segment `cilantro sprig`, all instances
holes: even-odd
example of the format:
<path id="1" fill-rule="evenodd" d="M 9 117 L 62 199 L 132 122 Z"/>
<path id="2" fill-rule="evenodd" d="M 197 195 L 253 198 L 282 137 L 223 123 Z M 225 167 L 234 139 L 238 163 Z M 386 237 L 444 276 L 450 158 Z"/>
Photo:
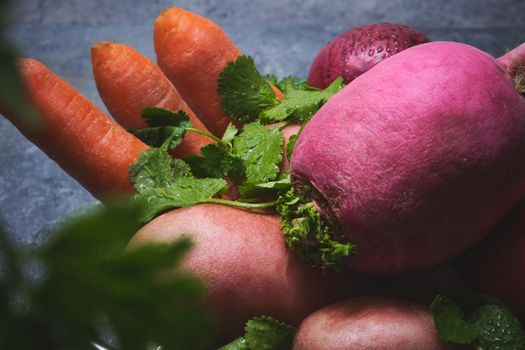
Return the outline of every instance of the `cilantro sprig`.
<path id="1" fill-rule="evenodd" d="M 323 105 L 334 95 L 344 87 L 343 80 L 340 76 L 329 86 L 325 89 L 321 90 L 307 86 L 300 89 L 290 89 L 285 93 L 282 101 L 275 106 L 264 111 L 260 114 L 259 119 L 263 124 L 269 124 L 289 120 L 303 124 L 307 123 L 319 109 Z"/>
<path id="2" fill-rule="evenodd" d="M 220 142 L 203 147 L 201 155 L 188 157 L 183 160 L 174 158 L 168 153 L 169 144 L 174 139 L 170 136 L 164 141 L 159 148 L 152 148 L 141 152 L 138 161 L 129 167 L 129 177 L 137 192 L 133 199 L 145 202 L 146 208 L 140 217 L 143 222 L 151 220 L 158 214 L 169 209 L 189 206 L 205 203 L 212 203 L 244 208 L 256 209 L 274 206 L 276 202 L 252 203 L 224 200 L 213 196 L 226 191 L 228 184 L 224 177 L 228 176 L 240 183 L 258 185 L 257 181 L 263 182 L 276 179 L 278 171 L 278 163 L 282 158 L 282 137 L 276 130 L 264 128 L 252 140 L 255 144 L 245 141 L 251 134 L 249 127 L 247 135 L 244 130 L 239 137 L 235 138 L 237 130 L 231 125 Z M 247 167 L 251 172 L 244 171 Z"/>
<path id="3" fill-rule="evenodd" d="M 336 93 L 344 87 L 342 78 L 336 79 L 330 86 L 323 90 L 307 86 L 306 82 L 302 79 L 290 76 L 280 80 L 273 76 L 262 76 L 258 71 L 252 58 L 248 56 L 240 56 L 234 61 L 229 63 L 220 75 L 218 88 L 217 92 L 221 98 L 221 105 L 223 109 L 231 119 L 244 122 L 251 122 L 258 121 L 263 124 L 269 124 L 283 121 L 306 124 L 321 106 L 325 103 Z M 284 97 L 279 101 L 275 93 L 271 88 L 269 82 L 280 89 Z"/>
<path id="4" fill-rule="evenodd" d="M 236 339 L 232 342 L 220 348 L 219 350 L 291 350 L 293 339 L 296 331 L 295 328 L 273 319 L 270 317 L 264 316 L 255 318 L 247 322 L 245 328 L 245 335 Z"/>
<path id="5" fill-rule="evenodd" d="M 463 309 L 455 301 L 442 295 L 438 295 L 431 304 L 430 309 L 433 315 L 435 324 L 441 340 L 447 343 L 466 344 L 471 345 L 478 350 L 523 349 L 525 345 L 525 331 L 520 323 L 507 306 L 497 299 L 476 295 L 467 297 L 468 302 L 463 303 Z"/>
<path id="6" fill-rule="evenodd" d="M 229 63 L 220 74 L 217 91 L 221 99 L 221 105 L 224 111 L 234 120 L 245 122 L 251 122 L 256 120 L 260 113 L 266 109 L 275 105 L 278 101 L 276 95 L 266 80 L 259 73 L 252 58 L 248 56 L 243 55 L 238 57 L 235 61 Z"/>

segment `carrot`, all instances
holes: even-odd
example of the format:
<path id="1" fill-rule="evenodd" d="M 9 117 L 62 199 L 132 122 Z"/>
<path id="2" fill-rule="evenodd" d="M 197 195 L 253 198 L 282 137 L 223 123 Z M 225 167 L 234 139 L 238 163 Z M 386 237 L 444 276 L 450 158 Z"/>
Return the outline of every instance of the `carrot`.
<path id="1" fill-rule="evenodd" d="M 42 120 L 38 129 L 33 129 L 22 123 L 14 114 L 3 111 L 5 116 L 31 141 L 41 149 L 62 168 L 98 199 L 102 199 L 109 196 L 131 193 L 134 189 L 128 178 L 128 167 L 137 160 L 139 153 L 149 147 L 126 131 L 70 85 L 52 72 L 40 62 L 32 59 L 19 59 L 18 64 L 27 94 L 39 113 Z"/>
<path id="2" fill-rule="evenodd" d="M 141 129 L 148 126 L 141 116 L 141 111 L 147 107 L 158 107 L 174 111 L 182 110 L 187 113 L 194 127 L 207 132 L 208 130 L 182 98 L 177 90 L 155 63 L 131 47 L 123 44 L 108 42 L 99 42 L 91 47 L 91 59 L 94 77 L 99 94 L 110 113 L 120 124 L 127 128 Z M 208 137 L 192 132 L 188 132 L 183 141 L 174 151 L 174 155 L 179 158 L 192 154 L 199 154 L 202 147 L 212 142 Z"/>
<path id="3" fill-rule="evenodd" d="M 233 61 L 242 53 L 232 42 L 225 32 L 216 24 L 210 20 L 179 8 L 175 7 L 164 10 L 155 21 L 154 36 L 154 41 L 158 64 L 179 91 L 184 99 L 212 133 L 221 136 L 229 123 L 229 119 L 222 109 L 217 91 L 218 79 L 221 72 L 229 62 Z"/>

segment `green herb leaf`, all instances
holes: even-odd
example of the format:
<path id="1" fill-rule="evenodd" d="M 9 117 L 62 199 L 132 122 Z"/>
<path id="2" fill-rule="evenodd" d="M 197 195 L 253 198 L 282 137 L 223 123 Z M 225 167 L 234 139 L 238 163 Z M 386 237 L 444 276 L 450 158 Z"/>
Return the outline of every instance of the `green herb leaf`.
<path id="1" fill-rule="evenodd" d="M 222 140 L 224 142 L 231 145 L 232 142 L 234 138 L 238 133 L 239 131 L 232 122 L 227 127 L 223 135 Z"/>
<path id="2" fill-rule="evenodd" d="M 177 178 L 187 176 L 191 176 L 191 172 L 189 166 L 181 160 L 172 158 L 164 149 L 153 148 L 142 152 L 139 156 L 139 160 L 130 166 L 129 171 L 129 177 L 138 193 L 142 193 L 155 188 L 168 186 Z"/>
<path id="3" fill-rule="evenodd" d="M 280 90 L 285 93 L 291 90 L 302 90 L 307 89 L 307 84 L 305 79 L 293 76 L 287 76 L 280 80 L 274 75 L 268 75 L 264 78 L 269 81 L 273 84 Z"/>
<path id="4" fill-rule="evenodd" d="M 233 341 L 226 345 L 225 345 L 218 349 L 219 350 L 250 350 L 250 348 L 245 338 L 243 337 L 239 337 Z"/>
<path id="5" fill-rule="evenodd" d="M 291 136 L 290 135 L 286 149 L 286 156 L 289 161 L 291 161 L 291 157 L 297 141 L 301 132 L 302 132 L 303 128 L 301 128 L 298 133 Z"/>
<path id="6" fill-rule="evenodd" d="M 206 179 L 199 179 L 188 177 L 181 177 L 166 187 L 153 188 L 136 195 L 135 198 L 146 203 L 146 209 L 140 217 L 141 221 L 146 222 L 150 220 L 156 215 L 168 209 L 192 206 L 200 203 L 204 203 L 213 196 L 227 187 L 227 182 L 223 179 L 214 178 Z"/>
<path id="7" fill-rule="evenodd" d="M 275 320 L 270 317 L 263 316 L 248 321 L 245 328 L 245 335 L 229 344 L 222 347 L 218 350 L 291 350 L 293 339 L 296 331 L 295 328 Z"/>
<path id="8" fill-rule="evenodd" d="M 246 171 L 245 174 L 245 182 L 252 184 L 264 183 L 276 179 L 279 172 L 279 165 L 282 159 L 283 147 L 283 138 L 281 133 L 277 127 L 267 128 L 256 122 L 245 125 L 240 135 L 234 141 L 233 153 L 243 160 Z"/>
<path id="9" fill-rule="evenodd" d="M 513 349 L 521 349 L 525 343 L 525 331 L 517 319 L 505 305 L 499 301 L 493 299 L 479 298 L 479 302 L 484 304 L 478 304 L 470 314 L 466 316 L 461 308 L 452 300 L 442 295 L 438 295 L 431 304 L 430 309 L 434 316 L 434 320 L 440 337 L 446 343 L 451 342 L 459 344 L 469 344 L 480 350 Z"/>
<path id="10" fill-rule="evenodd" d="M 287 191 L 291 189 L 290 177 L 290 173 L 285 173 L 278 180 L 266 182 L 267 183 L 253 184 L 249 183 L 241 184 L 238 188 L 239 193 L 244 197 L 261 197 L 269 195 Z"/>
<path id="11" fill-rule="evenodd" d="M 210 144 L 201 148 L 201 154 L 189 156 L 184 159 L 189 165 L 193 174 L 197 177 L 202 178 L 223 178 L 227 176 L 231 178 L 236 183 L 240 183 L 244 177 L 244 166 L 243 161 L 240 157 L 230 153 L 220 144 Z"/>
<path id="12" fill-rule="evenodd" d="M 232 119 L 244 122 L 255 121 L 262 111 L 278 103 L 277 97 L 267 82 L 258 71 L 252 58 L 248 56 L 240 56 L 234 61 L 229 63 L 220 74 L 217 91 L 221 99 L 221 105 L 223 109 L 228 115 Z"/>
<path id="13" fill-rule="evenodd" d="M 345 258 L 357 251 L 357 247 L 350 243 L 342 243 L 337 241 L 332 238 L 332 229 L 321 216 L 306 194 L 302 194 L 298 193 L 292 189 L 278 197 L 276 209 L 282 217 L 281 226 L 287 245 L 299 255 L 302 259 L 310 262 L 315 266 L 321 266 L 324 268 L 330 268 L 339 269 L 344 261 Z"/>
<path id="14" fill-rule="evenodd" d="M 117 204 L 110 203 L 70 221 L 54 234 L 47 244 L 21 255 L 23 264 L 40 266 L 41 272 L 36 280 L 27 278 L 20 283 L 0 287 L 0 303 L 7 307 L 0 308 L 0 326 L 0 344 L 1 348 L 26 350 L 41 349 L 87 349 L 91 341 L 97 337 L 96 327 L 103 322 L 109 325 L 121 349 L 132 350 L 142 350 L 152 343 L 160 344 L 165 349 L 199 349 L 209 345 L 211 318 L 201 305 L 204 289 L 202 285 L 195 277 L 178 269 L 182 258 L 192 245 L 188 239 L 182 239 L 170 244 L 153 244 L 127 249 L 128 241 L 141 226 L 136 219 L 142 210 L 141 205 Z M 4 303 L 2 295 L 7 295 L 11 297 L 24 296 L 15 303 Z M 166 275 L 166 270 L 170 271 L 169 277 L 158 278 L 160 274 Z"/>
<path id="15" fill-rule="evenodd" d="M 143 110 L 142 115 L 150 127 L 138 130 L 130 129 L 128 131 L 136 136 L 149 146 L 162 148 L 173 149 L 181 143 L 185 135 L 187 128 L 191 128 L 192 124 L 187 114 L 182 110 L 175 112 L 159 108 L 147 108 Z"/>
<path id="16" fill-rule="evenodd" d="M 262 124 L 269 124 L 286 120 L 291 120 L 306 124 L 319 109 L 326 102 L 334 95 L 344 87 L 342 78 L 338 78 L 329 86 L 325 90 L 320 90 L 308 87 L 302 90 L 290 89 L 286 92 L 281 103 L 272 108 L 268 109 L 261 113 L 259 118 Z"/>
<path id="17" fill-rule="evenodd" d="M 458 305 L 451 300 L 439 294 L 432 303 L 430 309 L 434 316 L 434 321 L 442 340 L 446 342 L 452 342 L 460 344 L 470 344 L 478 337 L 478 331 L 474 325 L 466 322 L 464 312 L 460 309 Z"/>

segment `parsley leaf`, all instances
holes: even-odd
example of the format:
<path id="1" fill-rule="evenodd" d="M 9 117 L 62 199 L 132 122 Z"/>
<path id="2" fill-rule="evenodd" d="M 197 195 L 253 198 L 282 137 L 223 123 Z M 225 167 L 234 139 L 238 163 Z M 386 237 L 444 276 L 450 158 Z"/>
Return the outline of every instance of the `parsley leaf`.
<path id="1" fill-rule="evenodd" d="M 270 317 L 264 316 L 262 317 L 258 317 L 248 321 L 245 327 L 245 335 L 222 347 L 218 350 L 287 350 L 291 349 L 296 330 L 292 327 L 281 322 L 273 319 Z"/>
<path id="2" fill-rule="evenodd" d="M 222 178 L 228 176 L 236 183 L 241 182 L 244 177 L 244 167 L 243 160 L 239 157 L 229 152 L 220 144 L 210 144 L 201 148 L 201 155 L 192 155 L 184 158 L 191 168 L 192 172 L 196 177 L 203 178 L 209 177 L 214 178 Z"/>
<path id="3" fill-rule="evenodd" d="M 279 172 L 279 164 L 282 160 L 283 146 L 283 138 L 281 133 L 277 127 L 268 128 L 263 126 L 260 123 L 256 122 L 245 125 L 240 135 L 234 140 L 233 153 L 243 160 L 246 169 L 245 178 L 246 183 L 254 184 L 263 183 L 276 179 Z"/>
<path id="4" fill-rule="evenodd" d="M 262 111 L 279 103 L 276 96 L 268 83 L 261 75 L 258 71 L 252 58 L 248 56 L 240 56 L 234 61 L 229 63 L 220 74 L 219 78 L 217 91 L 221 99 L 221 105 L 223 109 L 228 115 L 232 119 L 244 122 L 248 122 L 255 121 Z"/>
<path id="5" fill-rule="evenodd" d="M 224 179 L 214 178 L 199 179 L 190 177 L 182 177 L 167 186 L 162 187 L 152 188 L 135 195 L 135 199 L 142 200 L 147 204 L 143 214 L 140 217 L 141 221 L 146 222 L 150 220 L 156 215 L 166 210 L 174 208 L 192 206 L 200 203 L 204 203 L 214 195 L 227 187 L 227 183 Z"/>
<path id="6" fill-rule="evenodd" d="M 146 144 L 155 147 L 173 149 L 181 143 L 185 135 L 187 128 L 191 128 L 192 124 L 187 114 L 182 110 L 175 112 L 159 108 L 147 108 L 143 110 L 142 115 L 150 127 L 138 130 L 132 129 L 127 130 L 133 134 Z"/>
<path id="7" fill-rule="evenodd" d="M 471 313 L 466 316 L 462 309 L 452 300 L 439 294 L 434 300 L 430 307 L 440 338 L 446 343 L 451 342 L 459 344 L 469 344 L 475 346 L 477 350 L 518 349 L 522 348 L 525 343 L 525 331 L 517 319 L 505 305 L 497 300 L 485 298 L 478 298 L 478 304 Z"/>
<path id="8" fill-rule="evenodd" d="M 342 78 L 338 78 L 329 86 L 324 91 L 309 87 L 300 90 L 294 89 L 289 89 L 285 94 L 281 103 L 272 108 L 266 110 L 261 113 L 259 118 L 262 124 L 269 124 L 282 121 L 286 119 L 290 119 L 304 124 L 307 123 L 323 104 L 344 87 Z"/>
<path id="9" fill-rule="evenodd" d="M 282 218 L 281 223 L 281 229 L 284 235 L 287 245 L 299 255 L 302 259 L 310 262 L 315 266 L 321 266 L 324 268 L 330 268 L 339 269 L 345 258 L 357 251 L 356 246 L 350 243 L 341 243 L 335 240 L 331 236 L 331 228 L 321 216 L 306 194 L 297 193 L 293 189 L 279 196 L 277 203 L 276 208 Z"/>

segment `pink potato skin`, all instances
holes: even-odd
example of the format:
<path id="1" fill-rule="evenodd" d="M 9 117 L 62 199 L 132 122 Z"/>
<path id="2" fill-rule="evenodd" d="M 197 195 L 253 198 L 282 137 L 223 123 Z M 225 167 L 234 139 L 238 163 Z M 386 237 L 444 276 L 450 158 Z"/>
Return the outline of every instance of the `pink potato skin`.
<path id="1" fill-rule="evenodd" d="M 499 297 L 507 303 L 515 314 L 525 323 L 525 199 L 522 199 L 496 228 L 491 232 L 490 236 L 470 252 L 465 260 L 466 275 L 474 284 L 478 288 L 489 295 Z"/>
<path id="2" fill-rule="evenodd" d="M 267 315 L 293 325 L 298 325 L 301 320 L 314 310 L 347 296 L 346 282 L 350 279 L 348 274 L 324 274 L 300 260 L 286 248 L 280 228 L 280 218 L 275 215 L 265 215 L 220 205 L 205 204 L 174 210 L 158 217 L 142 228 L 133 238 L 130 243 L 130 247 L 149 242 L 172 242 L 182 236 L 189 236 L 195 244 L 182 266 L 202 279 L 207 289 L 206 304 L 217 314 L 220 337 L 224 340 L 239 336 L 242 332 L 245 322 L 254 317 Z"/>
<path id="3" fill-rule="evenodd" d="M 308 85 L 322 89 L 330 85 L 337 78 L 342 76 L 344 83 L 348 83 L 380 62 L 393 55 L 412 46 L 427 42 L 430 40 L 423 34 L 410 27 L 404 25 L 388 23 L 379 23 L 360 26 L 349 30 L 342 33 L 325 45 L 319 52 L 313 62 L 308 75 Z"/>
<path id="4" fill-rule="evenodd" d="M 353 349 L 366 350 L 439 350 L 452 349 L 453 347 L 445 344 L 439 340 L 432 316 L 424 305 L 397 299 L 382 297 L 362 297 L 347 300 L 325 307 L 308 316 L 301 324 L 296 334 L 293 345 L 293 350 L 349 350 Z"/>
<path id="5" fill-rule="evenodd" d="M 348 265 L 358 271 L 377 274 L 389 274 L 413 271 L 434 265 L 457 255 L 485 236 L 525 192 L 525 162 L 521 162 L 525 149 L 525 100 L 515 89 L 511 76 L 488 54 L 465 44 L 446 42 L 433 42 L 412 47 L 388 59 L 357 78 L 320 109 L 303 131 L 295 147 L 291 163 L 292 183 L 299 189 L 305 184 L 312 186 L 312 198 L 321 212 L 333 226 L 338 239 L 356 243 L 359 252 L 348 259 Z"/>

